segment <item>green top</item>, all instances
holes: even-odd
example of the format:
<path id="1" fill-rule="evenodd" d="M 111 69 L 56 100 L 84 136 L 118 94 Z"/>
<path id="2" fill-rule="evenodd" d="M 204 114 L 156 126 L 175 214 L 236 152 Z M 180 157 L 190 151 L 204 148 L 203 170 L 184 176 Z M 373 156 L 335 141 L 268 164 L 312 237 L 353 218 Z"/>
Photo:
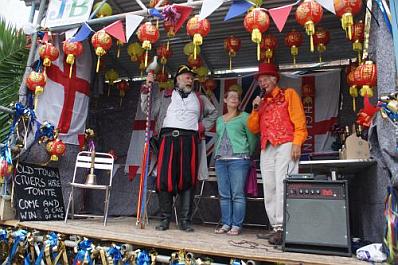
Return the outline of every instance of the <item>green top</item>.
<path id="1" fill-rule="evenodd" d="M 257 140 L 257 136 L 250 132 L 247 126 L 247 121 L 249 114 L 245 112 L 241 112 L 239 115 L 233 118 L 226 123 L 221 115 L 216 122 L 216 132 L 217 136 L 216 147 L 216 154 L 218 153 L 224 132 L 226 133 L 231 143 L 234 154 L 248 153 L 251 155 L 253 154 L 256 148 Z"/>

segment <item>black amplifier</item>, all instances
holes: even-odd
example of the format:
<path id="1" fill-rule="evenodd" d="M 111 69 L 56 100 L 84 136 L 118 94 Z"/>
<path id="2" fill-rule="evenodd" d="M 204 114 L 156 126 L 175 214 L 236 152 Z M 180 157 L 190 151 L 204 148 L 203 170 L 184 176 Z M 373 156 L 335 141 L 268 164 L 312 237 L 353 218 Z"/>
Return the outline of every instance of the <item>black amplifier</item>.
<path id="1" fill-rule="evenodd" d="M 351 242 L 349 224 L 348 193 L 347 181 L 329 181 L 286 179 L 284 183 L 285 198 L 284 203 L 284 234 L 283 251 L 289 251 L 311 253 L 351 256 Z"/>

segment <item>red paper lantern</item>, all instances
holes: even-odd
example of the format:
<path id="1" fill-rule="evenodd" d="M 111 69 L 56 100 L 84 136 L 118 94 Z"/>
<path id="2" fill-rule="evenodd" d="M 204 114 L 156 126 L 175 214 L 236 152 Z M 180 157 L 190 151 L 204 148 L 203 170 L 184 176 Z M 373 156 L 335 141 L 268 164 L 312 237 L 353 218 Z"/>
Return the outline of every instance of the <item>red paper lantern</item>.
<path id="1" fill-rule="evenodd" d="M 366 61 L 365 63 L 357 67 L 354 73 L 354 78 L 356 85 L 361 86 L 363 87 L 360 90 L 360 95 L 364 97 L 372 97 L 373 95 L 373 87 L 376 86 L 377 80 L 377 69 L 376 64 L 375 64 L 371 61 Z"/>
<path id="2" fill-rule="evenodd" d="M 202 61 L 200 57 L 195 57 L 192 53 L 188 58 L 188 63 L 191 68 L 195 69 L 200 67 L 201 65 L 202 67 Z"/>
<path id="3" fill-rule="evenodd" d="M 296 64 L 296 57 L 298 54 L 299 50 L 299 46 L 301 46 L 303 41 L 303 37 L 302 33 L 297 31 L 294 29 L 291 30 L 291 31 L 287 33 L 284 40 L 285 40 L 285 43 L 289 48 L 290 46 L 291 54 L 293 57 L 293 63 Z"/>
<path id="4" fill-rule="evenodd" d="M 268 14 L 262 9 L 260 8 L 255 8 L 248 12 L 244 19 L 244 26 L 248 32 L 251 32 L 251 38 L 254 43 L 257 43 L 257 59 L 259 62 L 260 58 L 260 45 L 262 38 L 262 33 L 269 29 L 270 21 Z"/>
<path id="5" fill-rule="evenodd" d="M 261 49 L 265 50 L 265 58 L 266 58 L 268 63 L 270 63 L 270 61 L 273 57 L 273 51 L 277 46 L 278 45 L 276 37 L 270 34 L 266 34 L 263 38 L 261 43 L 260 46 Z"/>
<path id="6" fill-rule="evenodd" d="M 323 10 L 321 5 L 313 0 L 304 0 L 304 2 L 299 5 L 296 11 L 296 21 L 300 24 L 305 27 L 306 32 L 310 37 L 310 48 L 311 52 L 314 52 L 313 36 L 315 33 L 315 24 L 319 22 L 321 19 L 323 15 Z"/>
<path id="7" fill-rule="evenodd" d="M 48 152 L 51 156 L 50 160 L 53 161 L 58 161 L 59 158 L 58 157 L 63 155 L 66 149 L 66 145 L 60 139 L 56 139 L 52 141 L 47 142 L 46 148 Z"/>
<path id="8" fill-rule="evenodd" d="M 329 42 L 330 38 L 330 33 L 326 30 L 322 28 L 318 27 L 314 35 L 314 44 L 316 45 L 318 53 L 319 53 L 319 61 L 322 62 L 322 53 L 326 51 L 326 47 Z"/>
<path id="9" fill-rule="evenodd" d="M 145 68 L 147 67 L 148 57 L 148 51 L 152 49 L 152 44 L 156 42 L 158 40 L 159 36 L 159 31 L 157 27 L 150 22 L 145 22 L 147 23 L 142 24 L 137 31 L 137 34 L 138 38 L 142 43 L 142 47 L 146 50 L 145 54 L 145 58 L 144 65 L 145 63 Z"/>
<path id="10" fill-rule="evenodd" d="M 353 16 L 360 12 L 362 7 L 362 1 L 360 0 L 334 0 L 334 5 L 335 11 L 337 16 L 341 17 L 341 23 L 342 27 L 346 32 L 347 35 L 350 40 L 352 39 L 352 28 L 354 23 L 353 22 Z"/>
<path id="11" fill-rule="evenodd" d="M 38 100 L 38 96 L 44 92 L 44 87 L 46 84 L 46 77 L 44 73 L 32 71 L 29 75 L 26 81 L 26 84 L 29 90 L 35 93 L 35 101 L 34 103 L 35 111 L 37 106 Z"/>
<path id="12" fill-rule="evenodd" d="M 351 40 L 353 44 L 353 49 L 358 55 L 358 61 L 360 64 L 361 60 L 361 55 L 363 47 L 364 37 L 364 24 L 362 20 L 361 20 L 353 25 L 352 38 Z"/>
<path id="13" fill-rule="evenodd" d="M 232 57 L 235 57 L 239 49 L 240 49 L 241 43 L 240 39 L 232 35 L 231 35 L 224 40 L 224 47 L 229 56 L 229 67 L 231 71 L 232 69 Z"/>
<path id="14" fill-rule="evenodd" d="M 162 73 L 158 73 L 156 76 L 156 80 L 160 83 L 165 82 L 167 82 L 168 78 L 168 73 L 166 72 L 160 72 Z"/>
<path id="15" fill-rule="evenodd" d="M 208 79 L 204 82 L 204 86 L 207 92 L 214 92 L 217 87 L 217 84 L 215 80 L 213 79 Z"/>
<path id="16" fill-rule="evenodd" d="M 120 99 L 120 106 L 122 106 L 122 100 L 125 95 L 126 90 L 128 89 L 129 85 L 127 81 L 123 79 L 122 81 L 121 79 L 121 81 L 117 83 L 117 89 L 119 90 L 119 94 L 121 98 Z"/>
<path id="17" fill-rule="evenodd" d="M 69 78 L 71 78 L 72 74 L 73 65 L 75 61 L 75 58 L 80 55 L 83 51 L 83 46 L 81 42 L 73 42 L 65 41 L 63 44 L 63 48 L 64 54 L 66 54 L 67 55 L 66 62 L 71 65 L 70 67 Z"/>
<path id="18" fill-rule="evenodd" d="M 164 69 L 165 65 L 167 62 L 168 58 L 172 55 L 172 51 L 166 46 L 168 45 L 163 45 L 159 47 L 158 47 L 156 51 L 159 58 L 160 58 L 160 62 L 163 66 L 162 71 L 164 74 Z"/>
<path id="19" fill-rule="evenodd" d="M 353 110 L 355 113 L 356 109 L 356 97 L 358 97 L 358 91 L 357 86 L 355 81 L 355 77 L 354 72 L 355 74 L 355 68 L 352 68 L 350 72 L 348 72 L 347 77 L 347 83 L 349 86 L 349 94 L 352 96 L 353 100 Z"/>
<path id="20" fill-rule="evenodd" d="M 188 35 L 189 35 L 194 38 L 193 39 L 194 49 L 194 59 L 196 59 L 197 53 L 197 46 L 201 46 L 203 42 L 203 37 L 206 37 L 210 31 L 210 22 L 206 19 L 199 20 L 199 16 L 197 15 L 188 20 L 186 27 Z"/>
<path id="21" fill-rule="evenodd" d="M 92 44 L 95 49 L 95 52 L 98 58 L 97 63 L 96 71 L 98 74 L 100 62 L 100 58 L 105 55 L 112 45 L 112 37 L 103 30 L 100 30 L 93 35 L 91 39 Z"/>
<path id="22" fill-rule="evenodd" d="M 51 62 L 57 59 L 59 55 L 59 51 L 53 44 L 49 43 L 45 43 L 40 46 L 38 51 L 41 58 L 42 60 L 43 58 L 43 64 L 45 67 L 49 67 L 51 64 Z"/>

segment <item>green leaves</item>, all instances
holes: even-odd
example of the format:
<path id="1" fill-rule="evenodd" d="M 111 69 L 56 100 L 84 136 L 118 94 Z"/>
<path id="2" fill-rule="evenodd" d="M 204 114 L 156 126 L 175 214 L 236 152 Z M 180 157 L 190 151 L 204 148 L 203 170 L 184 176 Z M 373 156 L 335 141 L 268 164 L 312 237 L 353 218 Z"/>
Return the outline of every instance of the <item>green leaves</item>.
<path id="1" fill-rule="evenodd" d="M 10 25 L 2 18 L 0 18 L 0 106 L 8 107 L 13 103 L 18 102 L 18 92 L 24 73 L 29 50 L 26 47 L 26 37 L 23 32 Z M 10 127 L 10 115 L 4 113 L 0 113 L 0 141 L 3 142 L 8 135 Z"/>

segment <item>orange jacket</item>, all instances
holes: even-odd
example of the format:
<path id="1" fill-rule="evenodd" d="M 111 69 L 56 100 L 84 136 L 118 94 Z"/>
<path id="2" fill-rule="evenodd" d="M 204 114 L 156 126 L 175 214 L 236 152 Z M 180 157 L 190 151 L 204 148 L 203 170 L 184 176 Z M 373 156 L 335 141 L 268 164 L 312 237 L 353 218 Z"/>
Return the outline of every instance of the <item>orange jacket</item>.
<path id="1" fill-rule="evenodd" d="M 304 143 L 307 138 L 308 134 L 306 126 L 306 119 L 301 99 L 295 90 L 291 88 L 287 88 L 284 92 L 285 92 L 285 98 L 288 104 L 288 110 L 290 119 L 294 126 L 294 133 L 293 144 L 300 145 Z M 253 133 L 260 133 L 260 123 L 261 118 L 257 110 L 253 110 L 249 116 L 247 123 L 249 130 Z M 279 87 L 275 87 L 271 92 L 271 97 L 275 97 L 279 93 L 280 89 Z M 259 107 L 260 109 L 262 104 L 266 104 L 266 98 L 264 98 Z M 261 133 L 264 133 L 263 130 Z"/>

